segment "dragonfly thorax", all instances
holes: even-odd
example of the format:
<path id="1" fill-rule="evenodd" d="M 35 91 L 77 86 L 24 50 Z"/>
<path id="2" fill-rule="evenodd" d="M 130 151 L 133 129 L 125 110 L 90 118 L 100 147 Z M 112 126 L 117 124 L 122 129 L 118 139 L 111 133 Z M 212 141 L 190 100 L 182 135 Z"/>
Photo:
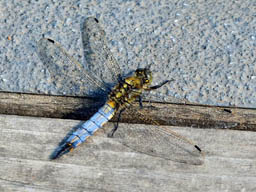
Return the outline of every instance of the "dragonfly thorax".
<path id="1" fill-rule="evenodd" d="M 152 81 L 152 74 L 150 70 L 145 68 L 146 69 L 137 69 L 133 75 L 124 79 L 124 80 L 119 83 L 114 87 L 109 95 L 109 102 L 111 102 L 111 105 L 115 107 L 117 109 L 121 107 L 126 107 L 128 106 L 140 96 L 143 90 L 148 88 Z"/>

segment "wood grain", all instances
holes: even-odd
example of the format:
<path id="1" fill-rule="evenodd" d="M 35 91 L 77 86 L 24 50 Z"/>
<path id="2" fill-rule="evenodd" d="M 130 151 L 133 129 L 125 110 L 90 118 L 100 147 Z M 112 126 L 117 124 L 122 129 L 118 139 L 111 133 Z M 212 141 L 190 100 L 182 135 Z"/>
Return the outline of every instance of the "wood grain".
<path id="1" fill-rule="evenodd" d="M 152 192 L 159 191 L 164 192 L 189 191 L 193 192 L 218 191 L 255 191 L 256 187 L 256 163 L 255 159 L 256 149 L 256 132 L 214 129 L 194 129 L 182 127 L 167 127 L 195 141 L 205 151 L 205 157 L 204 164 L 200 166 L 179 163 L 138 153 L 122 145 L 113 138 L 106 138 L 107 132 L 112 129 L 113 125 L 112 123 L 107 124 L 85 143 L 78 147 L 74 152 L 67 154 L 61 158 L 53 161 L 49 160 L 50 155 L 70 130 L 77 125 L 81 121 L 46 118 L 24 117 L 12 115 L 0 115 L 0 191 L 6 192 L 13 191 L 57 191 L 98 191 L 143 191 Z M 146 128 L 152 125 L 129 124 L 121 123 L 119 128 L 124 130 L 127 126 L 137 128 Z"/>
<path id="2" fill-rule="evenodd" d="M 148 116 L 157 121 L 162 125 L 183 126 L 192 127 L 230 129 L 239 130 L 256 131 L 256 110 L 252 109 L 229 107 L 207 106 L 200 105 L 182 104 L 160 103 L 153 103 L 143 102 L 144 107 L 141 111 Z M 78 97 L 58 96 L 40 95 L 30 94 L 12 93 L 0 92 L 0 114 L 18 115 L 27 116 L 45 117 L 69 119 L 76 119 L 85 120 L 87 119 L 96 112 L 102 102 L 88 98 Z M 126 110 L 122 115 L 121 122 L 126 123 L 138 123 L 151 124 L 151 121 L 142 120 L 132 113 L 140 108 L 136 103 L 131 109 Z M 117 117 L 114 117 L 112 121 L 116 121 Z"/>

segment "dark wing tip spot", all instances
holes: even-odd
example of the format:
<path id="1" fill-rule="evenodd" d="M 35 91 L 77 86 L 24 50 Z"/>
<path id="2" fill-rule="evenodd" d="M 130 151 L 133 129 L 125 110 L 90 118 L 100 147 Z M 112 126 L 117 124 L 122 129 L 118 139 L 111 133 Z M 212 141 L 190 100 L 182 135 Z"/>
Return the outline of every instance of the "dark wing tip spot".
<path id="1" fill-rule="evenodd" d="M 96 18 L 93 19 L 98 23 L 99 23 L 98 19 Z"/>
<path id="2" fill-rule="evenodd" d="M 232 113 L 233 112 L 229 109 L 224 109 L 224 111 L 228 113 Z"/>
<path id="3" fill-rule="evenodd" d="M 200 152 L 201 152 L 201 150 L 197 145 L 193 146 Z"/>
<path id="4" fill-rule="evenodd" d="M 48 41 L 52 43 L 55 43 L 54 40 L 47 38 Z"/>

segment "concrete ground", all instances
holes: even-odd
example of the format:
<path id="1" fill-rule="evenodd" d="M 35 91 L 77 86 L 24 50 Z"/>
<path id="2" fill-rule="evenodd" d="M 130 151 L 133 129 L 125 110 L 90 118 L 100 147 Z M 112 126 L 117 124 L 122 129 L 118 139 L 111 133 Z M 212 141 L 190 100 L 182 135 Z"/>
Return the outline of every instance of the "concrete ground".
<path id="1" fill-rule="evenodd" d="M 0 6 L 0 90 L 5 91 L 60 94 L 53 85 L 49 73 L 37 55 L 37 41 L 44 36 L 55 40 L 62 44 L 69 53 L 86 66 L 82 48 L 81 31 L 83 23 L 88 16 L 97 17 L 105 31 L 111 51 L 120 64 L 123 71 L 128 72 L 139 67 L 150 66 L 154 73 L 155 83 L 174 77 L 176 81 L 158 91 L 161 96 L 174 96 L 178 98 L 185 98 L 192 102 L 204 104 L 246 107 L 256 107 L 256 68 L 255 64 L 256 32 L 256 0 L 235 1 L 221 0 L 215 0 L 203 1 L 199 0 L 175 1 L 158 0 L 154 1 L 131 1 L 113 0 L 109 1 L 69 0 L 65 1 L 47 0 L 15 1 L 1 0 Z M 74 95 L 81 94 L 73 92 Z"/>

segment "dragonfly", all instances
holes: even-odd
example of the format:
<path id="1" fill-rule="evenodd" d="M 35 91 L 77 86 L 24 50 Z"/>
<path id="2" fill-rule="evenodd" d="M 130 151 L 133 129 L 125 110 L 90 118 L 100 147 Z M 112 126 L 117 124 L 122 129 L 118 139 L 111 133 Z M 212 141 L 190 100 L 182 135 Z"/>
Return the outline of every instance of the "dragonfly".
<path id="1" fill-rule="evenodd" d="M 84 142 L 106 123 L 113 118 L 114 114 L 118 114 L 118 120 L 114 127 L 108 136 L 116 139 L 126 146 L 138 152 L 157 157 L 169 160 L 173 160 L 184 163 L 202 164 L 203 152 L 194 142 L 164 126 L 161 126 L 156 120 L 152 120 L 139 110 L 134 110 L 132 115 L 136 115 L 143 120 L 150 120 L 154 126 L 149 126 L 145 129 L 134 129 L 130 127 L 125 128 L 119 128 L 118 125 L 121 115 L 124 110 L 133 106 L 135 102 L 139 102 L 139 108 L 143 108 L 142 99 L 155 95 L 151 92 L 169 83 L 174 80 L 167 80 L 162 82 L 157 85 L 152 86 L 153 74 L 149 67 L 139 68 L 133 72 L 125 74 L 122 72 L 118 63 L 107 46 L 106 33 L 100 25 L 99 20 L 93 17 L 88 17 L 83 24 L 82 38 L 85 58 L 87 56 L 87 62 L 92 65 L 86 68 L 70 55 L 67 52 L 58 42 L 48 38 L 43 38 L 38 41 L 38 55 L 47 68 L 54 83 L 57 89 L 61 90 L 67 90 L 80 92 L 88 96 L 99 97 L 103 104 L 98 110 L 90 119 L 83 123 L 65 139 L 58 148 L 57 152 L 50 158 L 56 159 L 73 150 Z"/>

